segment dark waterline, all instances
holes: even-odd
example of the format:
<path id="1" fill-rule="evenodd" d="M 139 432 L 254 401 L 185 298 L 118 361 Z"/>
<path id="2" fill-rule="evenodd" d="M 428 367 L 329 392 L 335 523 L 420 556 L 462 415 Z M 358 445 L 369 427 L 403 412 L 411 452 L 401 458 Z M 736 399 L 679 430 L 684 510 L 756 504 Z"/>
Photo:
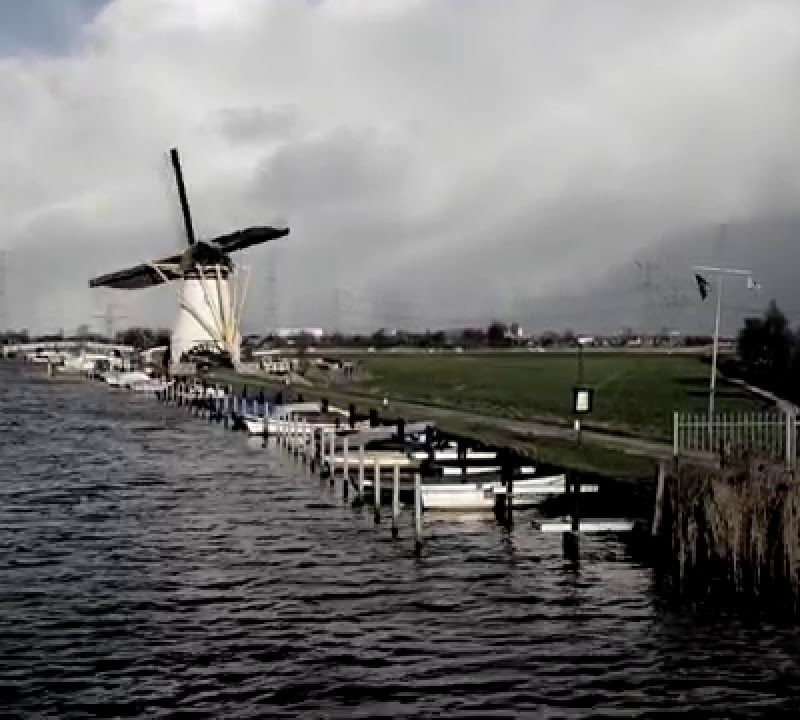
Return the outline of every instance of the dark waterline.
<path id="1" fill-rule="evenodd" d="M 705 717 L 791 713 L 800 703 L 800 643 L 795 629 L 740 618 L 667 610 L 659 600 L 650 570 L 629 559 L 624 546 L 613 538 L 585 538 L 578 570 L 562 560 L 560 537 L 537 534 L 521 514 L 510 534 L 490 518 L 454 520 L 426 516 L 426 545 L 422 558 L 414 558 L 409 515 L 403 515 L 400 540 L 392 542 L 387 520 L 376 528 L 370 508 L 353 510 L 333 491 L 286 456 L 153 401 L 88 383 L 53 382 L 0 362 L 0 716 L 21 717 L 405 717 L 632 716 L 692 710 Z"/>

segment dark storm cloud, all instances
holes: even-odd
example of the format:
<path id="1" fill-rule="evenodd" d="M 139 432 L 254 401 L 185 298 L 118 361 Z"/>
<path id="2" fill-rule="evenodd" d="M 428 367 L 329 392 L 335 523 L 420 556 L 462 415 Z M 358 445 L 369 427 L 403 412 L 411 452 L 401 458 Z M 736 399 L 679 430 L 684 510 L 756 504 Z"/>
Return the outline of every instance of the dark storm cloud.
<path id="1" fill-rule="evenodd" d="M 288 221 L 293 233 L 277 247 L 254 248 L 241 256 L 254 275 L 246 325 L 256 329 L 271 317 L 268 306 L 278 303 L 283 323 L 432 325 L 511 314 L 545 327 L 578 320 L 585 327 L 622 325 L 642 315 L 634 259 L 659 256 L 663 248 L 687 247 L 671 259 L 677 274 L 691 264 L 700 239 L 722 223 L 763 228 L 774 218 L 792 218 L 800 195 L 800 147 L 795 138 L 800 99 L 800 6 L 792 2 L 634 2 L 444 2 L 343 0 L 317 3 L 191 0 L 115 0 L 94 18 L 70 57 L 9 57 L 0 61 L 0 133 L 11 140 L 0 145 L 0 241 L 25 277 L 15 292 L 16 324 L 40 323 L 25 308 L 47 306 L 54 325 L 74 326 L 106 301 L 85 287 L 90 274 L 172 251 L 182 243 L 180 219 L 165 152 L 172 145 L 180 146 L 198 234 L 204 236 L 262 222 Z M 118 293 L 135 321 L 168 322 L 171 302 Z M 773 262 L 762 282 L 780 297 L 787 278 Z M 45 247 L 58 281 L 29 269 Z M 757 257 L 759 237 L 746 246 Z M 264 298 L 280 287 L 275 303 Z"/>

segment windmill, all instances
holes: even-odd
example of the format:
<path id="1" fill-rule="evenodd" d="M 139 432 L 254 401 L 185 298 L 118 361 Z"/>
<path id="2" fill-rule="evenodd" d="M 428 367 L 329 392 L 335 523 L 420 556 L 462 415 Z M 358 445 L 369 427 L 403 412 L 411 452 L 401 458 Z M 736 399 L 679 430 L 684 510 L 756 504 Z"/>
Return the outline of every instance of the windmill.
<path id="1" fill-rule="evenodd" d="M 289 227 L 258 226 L 240 230 L 205 241 L 196 239 L 177 149 L 172 147 L 170 154 L 180 200 L 187 241 L 187 248 L 182 252 L 94 278 L 89 281 L 89 287 L 108 287 L 122 289 L 139 289 L 168 283 L 173 285 L 178 299 L 179 309 L 171 340 L 171 359 L 177 363 L 191 351 L 199 348 L 212 351 L 230 359 L 235 368 L 240 364 L 240 322 L 247 290 L 246 277 L 243 282 L 237 275 L 230 253 L 288 235 Z"/>

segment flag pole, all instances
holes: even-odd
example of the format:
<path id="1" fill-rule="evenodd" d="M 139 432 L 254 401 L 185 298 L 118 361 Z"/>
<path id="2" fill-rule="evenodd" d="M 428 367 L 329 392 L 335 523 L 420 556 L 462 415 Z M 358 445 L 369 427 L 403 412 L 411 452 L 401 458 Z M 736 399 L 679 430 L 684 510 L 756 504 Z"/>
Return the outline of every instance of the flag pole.
<path id="1" fill-rule="evenodd" d="M 717 278 L 717 298 L 712 355 L 712 365 L 710 382 L 709 405 L 709 425 L 710 439 L 713 444 L 713 421 L 715 406 L 716 376 L 719 341 L 719 334 L 721 310 L 721 303 L 723 290 L 724 274 L 720 273 Z"/>
<path id="2" fill-rule="evenodd" d="M 713 447 L 713 420 L 715 409 L 715 400 L 717 365 L 719 345 L 719 334 L 724 275 L 748 277 L 748 287 L 758 288 L 758 284 L 752 281 L 753 274 L 750 270 L 735 268 L 700 266 L 694 266 L 693 271 L 713 274 L 717 281 L 716 285 L 717 297 L 712 355 L 712 362 L 709 395 L 709 444 Z"/>

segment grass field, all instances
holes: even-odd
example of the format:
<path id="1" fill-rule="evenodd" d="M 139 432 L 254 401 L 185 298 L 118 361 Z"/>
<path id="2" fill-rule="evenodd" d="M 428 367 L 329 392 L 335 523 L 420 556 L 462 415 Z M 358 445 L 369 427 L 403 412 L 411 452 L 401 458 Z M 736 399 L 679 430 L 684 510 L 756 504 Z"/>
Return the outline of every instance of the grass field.
<path id="1" fill-rule="evenodd" d="M 358 358 L 366 371 L 357 383 L 358 389 L 376 396 L 386 395 L 395 400 L 404 399 L 519 419 L 537 419 L 571 422 L 572 388 L 577 378 L 577 359 L 575 354 L 545 354 L 499 353 L 495 354 L 373 354 Z M 709 366 L 693 356 L 668 355 L 586 353 L 584 359 L 584 382 L 595 388 L 594 409 L 583 425 L 667 441 L 671 436 L 672 413 L 676 410 L 702 412 L 707 411 Z M 752 411 L 761 407 L 759 401 L 736 387 L 722 382 L 718 387 L 717 406 L 720 411 Z"/>
<path id="2" fill-rule="evenodd" d="M 381 398 L 388 395 L 391 401 L 389 415 L 405 412 L 398 403 L 402 400 L 481 413 L 482 418 L 433 417 L 442 429 L 475 437 L 489 443 L 523 446 L 537 461 L 618 478 L 653 479 L 654 459 L 587 441 L 580 445 L 570 438 L 520 438 L 492 421 L 493 417 L 549 421 L 567 425 L 571 424 L 571 391 L 577 375 L 576 354 L 483 353 L 469 354 L 374 353 L 352 356 L 365 370 L 353 384 L 329 386 L 323 382 L 294 388 L 309 398 L 326 397 L 343 407 L 354 401 L 362 414 L 372 407 L 379 408 Z M 678 355 L 587 353 L 584 359 L 584 380 L 595 388 L 595 411 L 584 420 L 584 426 L 670 442 L 673 411 L 707 412 L 709 366 L 696 357 Z M 724 382 L 719 385 L 717 407 L 722 411 L 747 412 L 764 407 L 758 399 Z M 251 394 L 261 388 L 276 390 L 274 383 L 254 376 L 239 376 L 229 371 L 216 371 L 215 378 L 240 388 L 246 383 Z M 420 414 L 409 411 L 406 417 L 420 419 Z"/>

